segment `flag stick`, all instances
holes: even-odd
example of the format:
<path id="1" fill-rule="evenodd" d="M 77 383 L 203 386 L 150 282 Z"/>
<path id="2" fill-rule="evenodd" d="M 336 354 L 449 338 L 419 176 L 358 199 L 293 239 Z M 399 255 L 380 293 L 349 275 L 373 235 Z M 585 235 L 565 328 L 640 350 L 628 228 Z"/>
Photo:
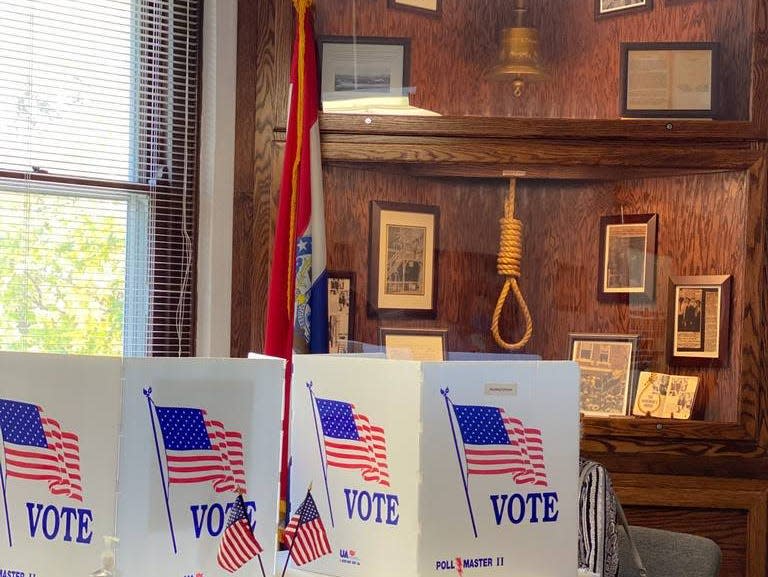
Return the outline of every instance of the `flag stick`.
<path id="1" fill-rule="evenodd" d="M 334 522 L 331 502 L 327 477 L 327 468 L 322 449 L 322 444 L 320 438 L 319 428 L 317 419 L 315 398 L 313 392 L 313 384 L 310 380 L 306 385 L 309 390 L 310 394 L 313 411 L 313 415 L 316 431 L 318 445 L 321 461 L 324 480 L 332 527 L 335 527 Z"/>
<path id="2" fill-rule="evenodd" d="M 262 577 L 266 577 L 264 568 L 261 556 L 261 554 L 259 554 L 257 555 L 261 571 Z"/>
<path id="3" fill-rule="evenodd" d="M 171 512 L 170 512 L 168 489 L 165 480 L 156 429 L 155 418 L 154 420 L 153 402 L 151 398 L 152 389 L 151 388 L 144 389 L 144 393 L 147 398 L 148 405 L 156 449 L 158 463 L 164 494 L 165 503 L 172 541 L 174 554 L 177 554 L 177 548 Z"/>
<path id="4" fill-rule="evenodd" d="M 302 503 L 297 510 L 297 513 L 301 508 L 301 513 L 298 520 L 296 530 L 291 541 L 286 558 L 286 560 L 280 577 L 284 577 L 291 554 L 293 547 L 298 536 L 299 531 L 302 524 L 303 514 L 304 512 L 302 508 L 306 501 L 309 496 L 311 489 L 311 483 L 305 497 Z"/>
<path id="5" fill-rule="evenodd" d="M 451 414 L 450 404 L 452 404 L 448 396 L 449 389 L 448 388 L 440 390 L 444 397 L 453 436 L 457 459 L 459 465 L 469 512 L 475 539 L 478 537 L 471 501 L 469 497 L 467 480 L 464 474 L 464 470 L 461 460 L 458 444 L 456 436 L 454 423 Z"/>
<path id="6" fill-rule="evenodd" d="M 6 478 L 3 473 L 2 466 L 0 466 L 0 483 L 2 484 L 2 488 L 4 505 L 5 515 L 7 530 L 8 535 L 9 547 L 12 547 L 12 541 L 11 528 L 9 519 L 9 515 L 6 492 Z M 4 443 L 3 441 L 2 447 L 3 451 L 3 455 L 5 455 Z"/>

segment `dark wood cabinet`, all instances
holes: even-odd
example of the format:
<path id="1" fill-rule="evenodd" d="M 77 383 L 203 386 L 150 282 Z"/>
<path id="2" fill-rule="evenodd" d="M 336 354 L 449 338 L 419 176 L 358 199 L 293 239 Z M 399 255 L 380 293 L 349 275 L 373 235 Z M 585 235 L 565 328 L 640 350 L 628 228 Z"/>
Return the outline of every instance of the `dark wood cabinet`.
<path id="1" fill-rule="evenodd" d="M 487 329 L 502 280 L 496 273 L 496 254 L 509 170 L 518 173 L 516 211 L 525 228 L 522 287 L 535 321 L 534 336 L 525 349 L 548 359 L 566 358 L 569 332 L 639 334 L 641 368 L 700 376 L 700 392 L 691 421 L 626 417 L 586 418 L 582 451 L 609 466 L 632 522 L 705 534 L 720 543 L 724 554 L 723 575 L 765 576 L 768 505 L 768 329 L 768 189 L 766 179 L 768 124 L 768 0 L 697 0 L 656 2 L 654 9 L 595 21 L 593 0 L 531 2 L 531 21 L 538 29 L 551 80 L 526 86 L 522 98 L 513 97 L 507 85 L 486 79 L 495 58 L 497 34 L 510 20 L 505 1 L 444 0 L 440 19 L 389 9 L 386 2 L 323 0 L 317 8 L 317 34 L 411 37 L 412 104 L 444 115 L 427 117 L 323 114 L 321 120 L 329 269 L 354 271 L 358 290 L 355 314 L 356 340 L 376 343 L 380 320 L 366 316 L 368 205 L 373 200 L 439 205 L 441 217 L 438 319 L 404 321 L 400 326 L 448 328 L 448 350 L 500 352 Z M 283 0 L 239 0 L 232 332 L 232 355 L 240 356 L 262 347 L 270 253 L 280 176 L 292 28 L 291 5 Z M 722 105 L 715 120 L 626 120 L 618 118 L 620 42 L 714 41 L 720 43 Z M 669 275 L 733 274 L 729 355 L 724 366 L 669 367 L 665 351 Z M 649 302 L 609 303 L 596 299 L 599 216 L 621 214 L 659 214 L 655 299 Z M 503 316 L 503 334 L 519 330 L 515 311 Z"/>

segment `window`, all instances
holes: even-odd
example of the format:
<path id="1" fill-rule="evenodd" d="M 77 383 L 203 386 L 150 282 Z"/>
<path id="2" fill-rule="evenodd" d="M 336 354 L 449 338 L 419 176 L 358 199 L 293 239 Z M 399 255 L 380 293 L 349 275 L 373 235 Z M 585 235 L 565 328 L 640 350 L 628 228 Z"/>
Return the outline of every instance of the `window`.
<path id="1" fill-rule="evenodd" d="M 197 0 L 3 0 L 0 4 L 0 172 L 0 349 L 88 354 L 185 355 L 193 354 L 193 307 L 197 163 L 199 6 Z"/>

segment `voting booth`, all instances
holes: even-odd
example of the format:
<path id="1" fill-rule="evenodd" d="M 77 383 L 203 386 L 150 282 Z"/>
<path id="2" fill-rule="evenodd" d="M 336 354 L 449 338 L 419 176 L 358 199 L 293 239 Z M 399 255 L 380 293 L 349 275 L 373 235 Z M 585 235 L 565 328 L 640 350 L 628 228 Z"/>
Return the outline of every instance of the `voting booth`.
<path id="1" fill-rule="evenodd" d="M 208 577 L 228 575 L 217 563 L 217 550 L 237 491 L 242 491 L 248 521 L 263 552 L 240 571 L 247 575 L 271 575 L 275 563 L 280 437 L 283 396 L 284 362 L 278 359 L 139 359 L 0 353 L 0 460 L 3 500 L 0 504 L 0 572 L 27 576 L 84 577 L 100 567 L 105 536 L 117 535 L 116 563 L 117 575 L 204 575 Z"/>
<path id="2" fill-rule="evenodd" d="M 296 356 L 294 361 L 291 434 L 291 510 L 295 511 L 291 566 L 320 574 L 374 577 L 398 574 L 415 576 L 465 574 L 554 577 L 575 573 L 577 565 L 577 530 L 579 423 L 577 366 L 570 362 L 421 362 L 325 356 Z"/>

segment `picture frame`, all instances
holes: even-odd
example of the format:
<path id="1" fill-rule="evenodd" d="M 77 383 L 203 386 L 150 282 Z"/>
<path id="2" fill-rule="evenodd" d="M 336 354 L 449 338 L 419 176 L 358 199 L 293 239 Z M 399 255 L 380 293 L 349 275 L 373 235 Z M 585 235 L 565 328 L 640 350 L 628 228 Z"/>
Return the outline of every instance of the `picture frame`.
<path id="1" fill-rule="evenodd" d="M 443 361 L 447 359 L 447 352 L 446 343 L 447 329 L 428 329 L 379 327 L 379 343 L 383 347 L 386 359 L 429 361 Z"/>
<path id="2" fill-rule="evenodd" d="M 388 0 L 388 6 L 389 8 L 406 10 L 437 17 L 442 13 L 442 0 Z"/>
<path id="3" fill-rule="evenodd" d="M 589 416 L 620 416 L 627 415 L 634 400 L 637 368 L 636 361 L 639 336 L 627 334 L 604 334 L 570 333 L 569 338 L 569 359 L 577 362 L 581 370 L 580 395 L 580 409 L 583 414 Z"/>
<path id="4" fill-rule="evenodd" d="M 730 314 L 732 275 L 703 275 L 701 276 L 671 276 L 669 280 L 669 300 L 667 330 L 667 359 L 669 364 L 693 366 L 723 366 L 727 364 L 729 356 Z"/>
<path id="5" fill-rule="evenodd" d="M 633 118 L 716 118 L 719 103 L 719 48 L 716 42 L 670 42 L 650 43 L 622 43 L 620 47 L 620 108 L 622 117 Z"/>
<path id="6" fill-rule="evenodd" d="M 439 210 L 438 206 L 372 201 L 370 207 L 368 296 L 367 309 L 369 317 L 390 318 L 437 318 L 437 281 L 439 233 Z"/>
<path id="7" fill-rule="evenodd" d="M 653 300 L 655 292 L 655 285 L 658 215 L 654 214 L 612 215 L 600 217 L 598 288 L 598 299 L 603 301 L 628 302 L 630 297 L 640 297 L 647 300 Z"/>
<path id="8" fill-rule="evenodd" d="M 328 317 L 329 353 L 350 353 L 350 341 L 354 340 L 355 302 L 355 273 L 348 271 L 327 271 L 328 311 Z"/>
<path id="9" fill-rule="evenodd" d="M 320 103 L 365 98 L 381 98 L 388 100 L 400 101 L 408 96 L 410 69 L 410 38 L 377 37 L 322 36 L 318 38 L 319 50 L 318 60 L 320 84 Z"/>
<path id="10" fill-rule="evenodd" d="M 641 11 L 650 10 L 653 8 L 653 0 L 595 0 L 595 18 L 598 19 L 628 13 L 633 13 Z"/>

